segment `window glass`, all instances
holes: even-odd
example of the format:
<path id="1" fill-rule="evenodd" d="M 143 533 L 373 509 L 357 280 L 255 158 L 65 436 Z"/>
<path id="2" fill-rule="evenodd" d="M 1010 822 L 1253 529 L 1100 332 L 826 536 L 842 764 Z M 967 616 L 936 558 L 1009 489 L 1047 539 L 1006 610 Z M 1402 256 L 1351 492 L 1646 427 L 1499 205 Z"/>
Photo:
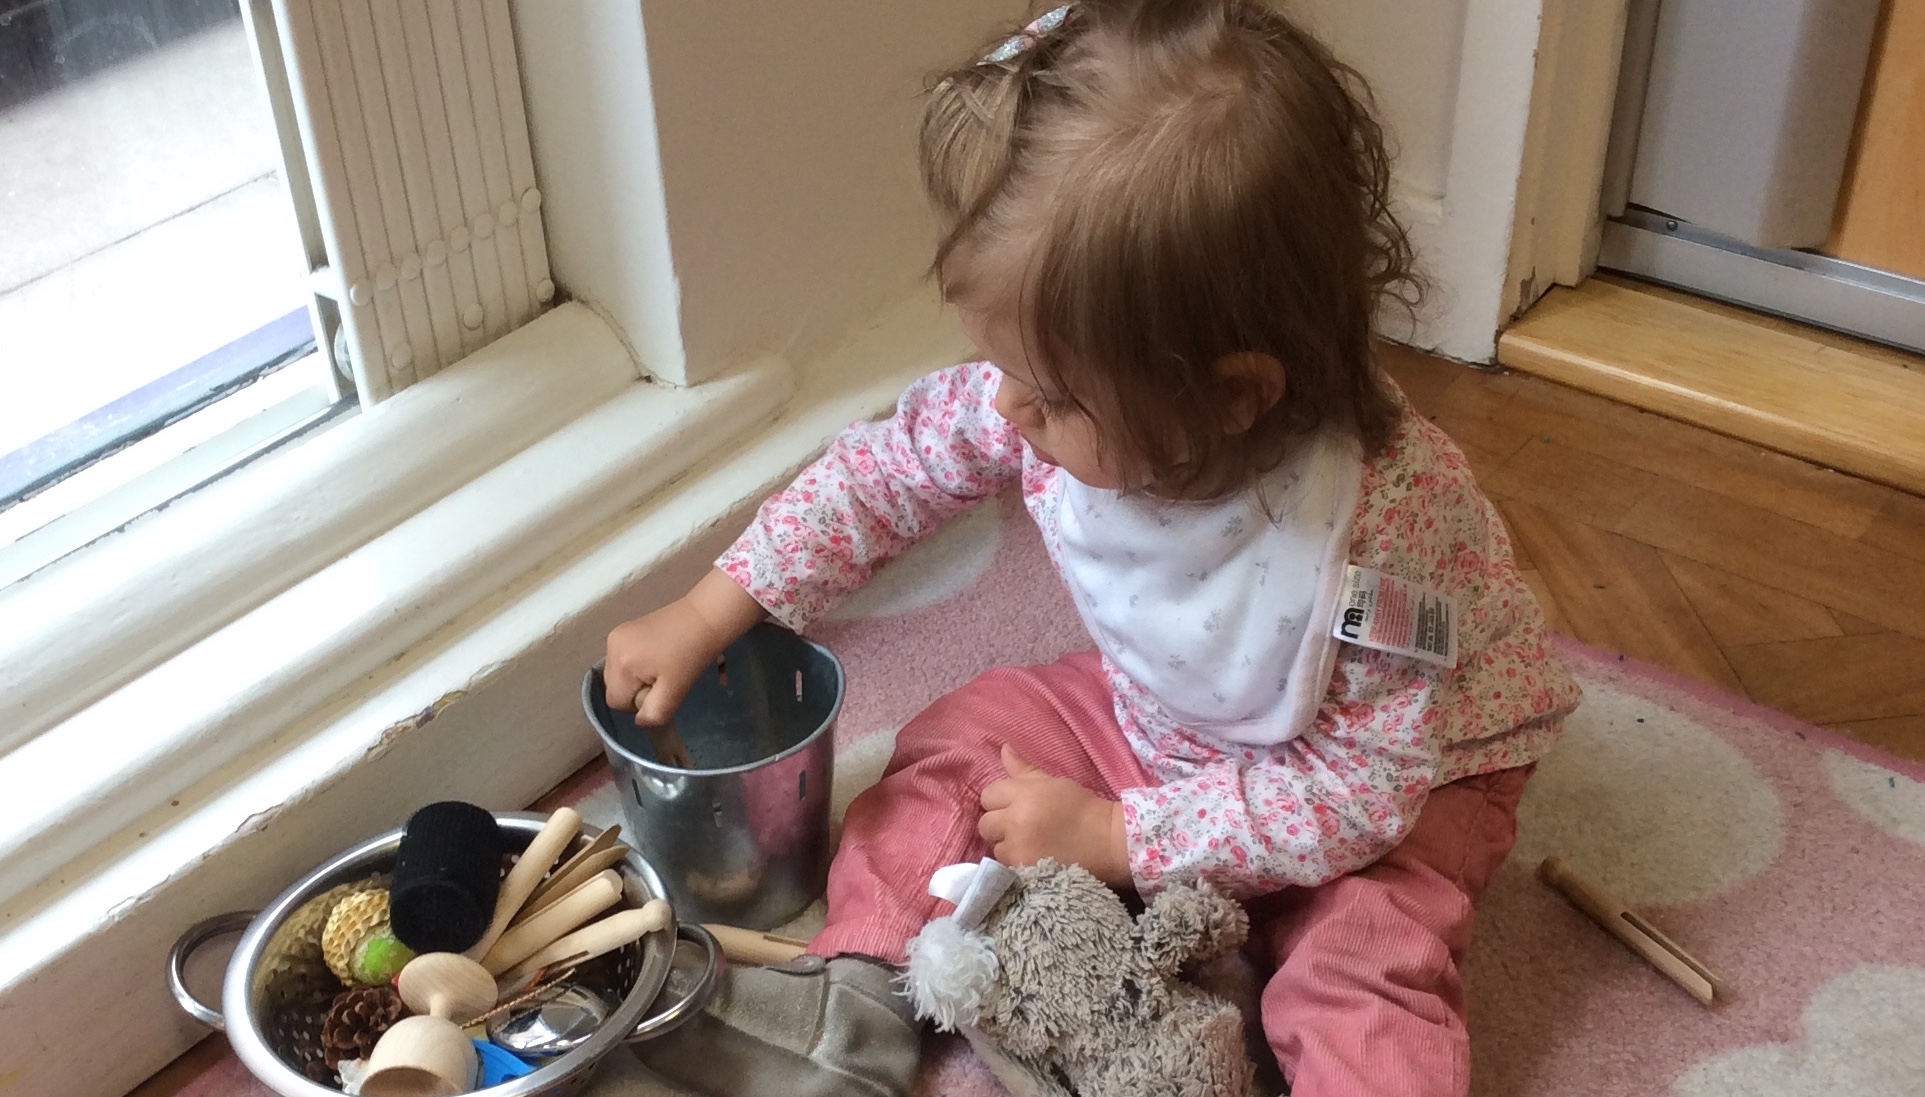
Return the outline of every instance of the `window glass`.
<path id="1" fill-rule="evenodd" d="M 299 358 L 312 343 L 298 233 L 283 183 L 271 113 L 235 0 L 0 0 L 0 303 L 0 508 L 44 490 L 56 481 Z"/>

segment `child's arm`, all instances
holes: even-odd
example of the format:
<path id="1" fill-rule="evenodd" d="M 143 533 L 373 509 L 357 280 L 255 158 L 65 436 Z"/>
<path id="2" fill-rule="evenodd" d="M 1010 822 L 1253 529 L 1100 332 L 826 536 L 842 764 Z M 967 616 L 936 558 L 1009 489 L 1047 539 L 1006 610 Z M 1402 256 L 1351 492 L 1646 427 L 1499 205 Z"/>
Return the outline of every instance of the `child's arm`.
<path id="1" fill-rule="evenodd" d="M 1228 759 L 1209 765 L 1194 776 L 1157 787 L 1124 791 L 1122 803 L 1131 873 L 1140 889 L 1151 892 L 1168 883 L 1202 877 L 1238 898 L 1273 892 L 1287 886 L 1314 886 L 1369 865 L 1398 844 L 1415 823 L 1438 769 L 1438 754 L 1422 718 L 1410 724 L 1399 718 L 1392 705 L 1360 704 L 1328 712 L 1305 734 L 1244 767 Z"/>
<path id="2" fill-rule="evenodd" d="M 875 567 L 933 533 L 942 522 L 1019 480 L 1024 447 L 1019 433 L 992 408 L 999 376 L 992 366 L 981 364 L 954 367 L 923 378 L 906 390 L 892 419 L 849 427 L 791 486 L 768 500 L 746 532 L 717 564 L 783 625 L 800 630 L 866 582 Z"/>
<path id="3" fill-rule="evenodd" d="M 924 378 L 908 388 L 891 420 L 852 425 L 788 488 L 767 500 L 748 530 L 689 594 L 660 610 L 617 627 L 608 638 L 604 673 L 610 707 L 627 710 L 641 697 L 638 724 L 661 724 L 673 713 L 700 672 L 748 628 L 767 614 L 798 630 L 865 582 L 875 566 L 932 533 L 943 521 L 1016 481 L 1022 473 L 1022 438 L 992 407 L 999 376 L 991 366 L 959 366 Z"/>

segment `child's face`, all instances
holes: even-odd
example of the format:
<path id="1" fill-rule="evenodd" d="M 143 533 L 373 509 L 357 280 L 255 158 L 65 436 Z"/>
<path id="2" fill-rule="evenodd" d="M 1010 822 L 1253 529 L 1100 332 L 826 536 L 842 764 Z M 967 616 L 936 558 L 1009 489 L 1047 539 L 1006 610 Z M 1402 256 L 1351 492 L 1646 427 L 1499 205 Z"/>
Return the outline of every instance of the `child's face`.
<path id="1" fill-rule="evenodd" d="M 1079 481 L 1092 487 L 1115 490 L 1122 487 L 1123 478 L 1105 461 L 1094 424 L 1067 394 L 1053 388 L 1033 361 L 1011 310 L 958 306 L 962 325 L 982 356 L 1003 374 L 994 402 L 996 411 L 1014 426 L 1040 460 L 1059 467 Z"/>

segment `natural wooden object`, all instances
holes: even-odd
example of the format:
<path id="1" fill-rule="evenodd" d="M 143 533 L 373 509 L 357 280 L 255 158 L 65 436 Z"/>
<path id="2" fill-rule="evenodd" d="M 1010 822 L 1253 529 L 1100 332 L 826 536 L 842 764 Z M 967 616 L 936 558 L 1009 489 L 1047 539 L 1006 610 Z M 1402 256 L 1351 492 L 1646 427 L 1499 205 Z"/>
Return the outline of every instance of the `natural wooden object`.
<path id="1" fill-rule="evenodd" d="M 514 916 L 547 875 L 549 869 L 580 831 L 581 817 L 573 808 L 561 807 L 553 812 L 548 821 L 532 840 L 503 881 L 498 894 L 496 908 L 489 927 L 480 940 L 463 954 L 469 958 L 478 960 L 485 957 L 505 931 Z"/>
<path id="2" fill-rule="evenodd" d="M 705 924 L 703 928 L 716 938 L 726 958 L 735 963 L 762 966 L 785 963 L 802 955 L 807 950 L 807 942 L 786 936 L 715 924 Z"/>
<path id="3" fill-rule="evenodd" d="M 560 885 L 551 889 L 545 888 L 532 897 L 510 923 L 511 929 L 551 906 L 583 883 L 618 864 L 632 852 L 629 846 L 618 844 L 610 848 L 600 850 L 565 872 L 560 868 L 550 880 L 561 879 Z"/>
<path id="4" fill-rule="evenodd" d="M 1925 0 L 1887 0 L 1879 35 L 1874 45 L 1847 173 L 1830 237 L 1822 251 L 1839 258 L 1925 280 L 1925 185 L 1920 182 L 1925 159 Z"/>
<path id="5" fill-rule="evenodd" d="M 535 887 L 511 920 L 510 925 L 522 920 L 594 875 L 620 861 L 631 850 L 618 842 L 621 826 L 615 824 L 605 829 L 580 850 L 565 860 Z"/>
<path id="6" fill-rule="evenodd" d="M 583 963 L 634 942 L 651 933 L 668 928 L 672 920 L 669 904 L 659 899 L 652 899 L 641 907 L 618 912 L 557 939 L 531 955 L 503 974 L 501 985 L 512 986 L 544 967 L 558 962 Z"/>
<path id="7" fill-rule="evenodd" d="M 414 958 L 397 978 L 397 989 L 406 1004 L 420 1015 L 399 1021 L 377 1042 L 368 1060 L 369 1072 L 361 1091 L 369 1097 L 452 1097 L 470 1090 L 476 1077 L 477 1056 L 471 1041 L 455 1018 L 470 1020 L 492 1009 L 497 998 L 494 980 L 480 964 L 458 953 L 430 953 Z"/>
<path id="8" fill-rule="evenodd" d="M 476 1077 L 477 1054 L 466 1032 L 444 1018 L 422 1015 L 401 1019 L 385 1033 L 368 1058 L 368 1072 L 360 1092 L 367 1097 L 451 1097 L 471 1091 Z"/>
<path id="9" fill-rule="evenodd" d="M 1579 875 L 1559 858 L 1554 856 L 1544 859 L 1538 870 L 1539 878 L 1563 895 L 1583 913 L 1703 1004 L 1710 1005 L 1725 994 L 1722 984 L 1696 959 L 1601 887 Z"/>
<path id="10" fill-rule="evenodd" d="M 482 964 L 491 975 L 499 975 L 619 902 L 623 892 L 620 876 L 610 868 L 588 880 L 539 913 L 504 933 L 483 959 Z"/>
<path id="11" fill-rule="evenodd" d="M 1696 307 L 1674 296 L 1599 276 L 1574 289 L 1556 289 L 1499 339 L 1499 360 L 1503 364 L 1916 493 L 1925 492 L 1925 373 L 1894 364 L 1888 351 L 1853 348 L 1847 340 L 1804 334 L 1780 322 L 1752 322 L 1724 310 Z"/>

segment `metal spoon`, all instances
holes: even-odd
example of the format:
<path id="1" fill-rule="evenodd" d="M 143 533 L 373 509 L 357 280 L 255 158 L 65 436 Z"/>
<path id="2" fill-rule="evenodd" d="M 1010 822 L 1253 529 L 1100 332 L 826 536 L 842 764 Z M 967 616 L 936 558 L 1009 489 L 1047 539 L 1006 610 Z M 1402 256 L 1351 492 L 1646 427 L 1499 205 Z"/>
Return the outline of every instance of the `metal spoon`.
<path id="1" fill-rule="evenodd" d="M 602 997 L 578 984 L 568 983 L 558 987 L 552 995 L 492 1019 L 487 1024 L 486 1031 L 491 1042 L 519 1056 L 540 1059 L 556 1057 L 576 1048 L 593 1036 L 609 1015 L 610 1007 Z"/>
<path id="2" fill-rule="evenodd" d="M 606 1020 L 613 1009 L 602 996 L 576 983 L 564 981 L 539 999 L 490 1019 L 485 1027 L 490 1041 L 517 1055 L 535 1060 L 561 1056 L 588 1041 Z M 701 1011 L 714 991 L 724 962 L 718 941 L 699 925 L 685 924 L 678 927 L 678 945 L 663 996 L 669 1003 L 650 1011 L 627 1041 L 642 1041 L 671 1031 Z"/>

